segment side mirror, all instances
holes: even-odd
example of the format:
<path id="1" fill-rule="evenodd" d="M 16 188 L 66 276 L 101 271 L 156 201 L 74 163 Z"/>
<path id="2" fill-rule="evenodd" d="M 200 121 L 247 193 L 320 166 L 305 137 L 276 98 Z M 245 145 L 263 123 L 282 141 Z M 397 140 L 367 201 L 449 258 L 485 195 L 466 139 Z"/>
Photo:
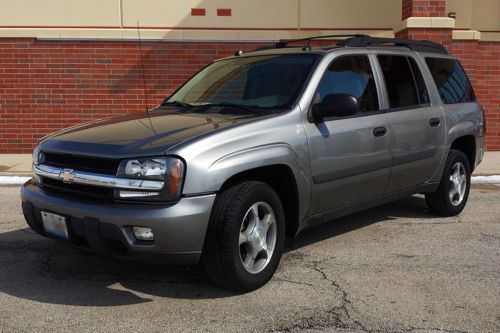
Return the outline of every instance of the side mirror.
<path id="1" fill-rule="evenodd" d="M 356 98 L 349 94 L 337 93 L 339 94 L 330 94 L 326 96 L 321 103 L 317 103 L 313 105 L 311 109 L 312 117 L 315 122 L 324 120 L 323 118 L 332 116 L 341 117 L 349 116 L 357 114 L 359 110 L 358 102 Z"/>

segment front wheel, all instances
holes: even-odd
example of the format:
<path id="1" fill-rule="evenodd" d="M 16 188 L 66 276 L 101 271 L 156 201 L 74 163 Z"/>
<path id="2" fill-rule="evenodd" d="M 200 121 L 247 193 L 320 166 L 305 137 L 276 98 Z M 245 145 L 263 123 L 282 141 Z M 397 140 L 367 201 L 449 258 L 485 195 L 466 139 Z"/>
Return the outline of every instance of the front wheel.
<path id="1" fill-rule="evenodd" d="M 204 268 L 211 280 L 223 287 L 240 291 L 248 291 L 256 289 L 265 284 L 272 277 L 278 266 L 283 251 L 285 236 L 285 223 L 283 209 L 279 197 L 272 187 L 264 183 L 255 181 L 248 181 L 236 185 L 223 191 L 218 197 L 214 205 L 206 238 L 203 259 Z"/>
<path id="2" fill-rule="evenodd" d="M 462 151 L 456 150 L 450 150 L 439 186 L 435 192 L 426 194 L 426 201 L 430 211 L 436 214 L 444 216 L 454 216 L 459 214 L 464 208 L 468 198 L 470 187 L 470 178 L 471 174 L 469 161 L 467 157 Z"/>

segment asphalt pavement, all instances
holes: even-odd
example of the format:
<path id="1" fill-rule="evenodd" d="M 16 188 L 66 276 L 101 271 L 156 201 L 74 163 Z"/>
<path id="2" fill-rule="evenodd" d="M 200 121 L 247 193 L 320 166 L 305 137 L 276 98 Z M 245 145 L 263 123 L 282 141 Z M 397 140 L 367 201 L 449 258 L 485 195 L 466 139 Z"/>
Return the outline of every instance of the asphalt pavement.
<path id="1" fill-rule="evenodd" d="M 102 258 L 43 238 L 28 230 L 20 210 L 19 187 L 0 187 L 0 332 L 234 332 L 500 332 L 500 186 L 474 186 L 465 211 L 458 217 L 440 218 L 426 212 L 423 196 L 416 196 L 327 223 L 305 231 L 298 237 L 288 241 L 287 251 L 274 278 L 264 288 L 245 294 L 229 292 L 212 285 L 198 267 L 188 269 L 145 265 Z"/>

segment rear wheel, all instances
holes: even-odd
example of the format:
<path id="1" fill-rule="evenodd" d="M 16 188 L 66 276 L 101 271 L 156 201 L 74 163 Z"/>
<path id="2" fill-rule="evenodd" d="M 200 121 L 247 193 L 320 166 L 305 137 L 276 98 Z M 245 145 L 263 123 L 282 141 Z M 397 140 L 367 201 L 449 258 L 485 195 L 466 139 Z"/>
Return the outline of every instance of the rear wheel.
<path id="1" fill-rule="evenodd" d="M 211 280 L 225 288 L 242 291 L 248 291 L 256 289 L 263 285 L 271 278 L 278 266 L 283 250 L 285 235 L 285 225 L 283 208 L 279 198 L 274 189 L 265 183 L 254 181 L 248 181 L 236 185 L 222 192 L 218 197 L 214 206 L 205 243 L 203 262 L 204 268 Z"/>
<path id="2" fill-rule="evenodd" d="M 429 207 L 430 211 L 436 214 L 446 216 L 451 216 L 458 215 L 464 208 L 468 198 L 470 187 L 470 165 L 467 157 L 462 151 L 456 150 L 450 150 L 443 173 L 439 187 L 435 192 L 426 194 L 426 201 Z"/>

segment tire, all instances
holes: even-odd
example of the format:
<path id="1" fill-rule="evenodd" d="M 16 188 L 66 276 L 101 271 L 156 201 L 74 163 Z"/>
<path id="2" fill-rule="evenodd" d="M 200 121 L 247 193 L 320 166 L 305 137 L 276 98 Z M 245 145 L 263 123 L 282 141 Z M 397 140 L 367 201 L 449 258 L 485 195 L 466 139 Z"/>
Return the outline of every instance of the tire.
<path id="1" fill-rule="evenodd" d="M 467 202 L 470 189 L 471 173 L 471 169 L 469 161 L 467 157 L 462 151 L 456 150 L 450 150 L 447 159 L 441 180 L 438 188 L 435 192 L 426 194 L 425 197 L 430 212 L 442 216 L 454 216 L 459 214 L 464 208 Z M 460 174 L 463 172 L 462 182 L 460 184 L 453 181 L 456 179 L 455 174 L 458 169 Z M 460 187 L 461 191 L 458 191 L 456 186 Z M 463 186 L 461 185 L 463 181 Z"/>
<path id="2" fill-rule="evenodd" d="M 217 196 L 211 216 L 207 232 L 202 260 L 204 268 L 209 278 L 215 283 L 224 288 L 245 292 L 257 289 L 265 284 L 270 280 L 277 268 L 283 252 L 285 237 L 285 226 L 284 213 L 280 199 L 272 187 L 264 183 L 255 181 L 246 181 L 225 190 Z M 252 254 L 258 250 L 261 245 L 260 251 L 254 260 Z M 275 214 L 273 223 L 271 214 Z"/>

